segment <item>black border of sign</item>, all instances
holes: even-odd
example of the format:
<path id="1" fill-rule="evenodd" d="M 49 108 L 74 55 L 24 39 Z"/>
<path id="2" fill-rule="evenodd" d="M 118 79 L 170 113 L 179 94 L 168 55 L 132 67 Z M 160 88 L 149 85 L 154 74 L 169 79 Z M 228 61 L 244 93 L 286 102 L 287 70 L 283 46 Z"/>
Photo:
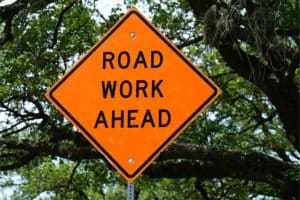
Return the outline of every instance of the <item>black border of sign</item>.
<path id="1" fill-rule="evenodd" d="M 90 50 L 87 55 L 86 55 L 72 68 L 70 72 L 69 72 L 51 89 L 50 93 L 50 97 L 69 118 L 78 126 L 80 130 L 84 131 L 84 133 L 110 160 L 112 162 L 129 178 L 135 177 L 155 156 L 159 154 L 166 145 L 175 137 L 179 134 L 182 130 L 206 105 L 210 103 L 213 98 L 218 94 L 218 90 L 216 86 L 209 80 L 197 69 L 195 67 L 189 60 L 182 55 L 180 51 L 173 46 L 170 41 L 169 41 L 143 16 L 135 10 L 130 10 L 124 18 L 115 25 L 109 33 L 102 38 L 99 43 Z M 199 106 L 197 110 L 192 113 L 190 117 L 186 119 L 182 125 L 178 127 L 174 133 L 170 135 L 166 141 L 132 174 L 127 173 L 125 169 L 122 168 L 119 164 L 92 136 L 72 115 L 72 114 L 68 112 L 60 102 L 56 100 L 53 94 L 58 87 L 79 67 L 92 53 L 114 33 L 132 14 L 136 14 L 160 39 L 166 44 L 197 74 L 214 90 L 213 94 L 209 97 L 207 99 L 203 104 Z"/>

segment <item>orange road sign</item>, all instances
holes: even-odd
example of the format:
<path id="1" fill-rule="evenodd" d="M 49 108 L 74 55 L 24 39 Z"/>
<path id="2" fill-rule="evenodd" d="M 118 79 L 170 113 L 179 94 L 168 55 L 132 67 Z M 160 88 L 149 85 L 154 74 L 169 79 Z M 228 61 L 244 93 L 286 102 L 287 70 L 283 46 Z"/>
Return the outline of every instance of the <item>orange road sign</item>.
<path id="1" fill-rule="evenodd" d="M 134 181 L 185 128 L 210 104 L 216 99 L 220 92 L 217 86 L 210 80 L 181 53 L 172 42 L 168 39 L 149 21 L 135 8 L 131 8 L 71 69 L 50 88 L 46 94 L 47 98 L 83 135 L 113 166 L 129 182 Z"/>

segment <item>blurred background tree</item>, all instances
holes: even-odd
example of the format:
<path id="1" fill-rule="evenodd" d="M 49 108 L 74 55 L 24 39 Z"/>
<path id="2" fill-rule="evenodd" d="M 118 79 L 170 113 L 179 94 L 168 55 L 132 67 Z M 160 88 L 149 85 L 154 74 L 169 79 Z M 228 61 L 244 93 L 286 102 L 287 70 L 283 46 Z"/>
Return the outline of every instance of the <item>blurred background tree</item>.
<path id="1" fill-rule="evenodd" d="M 0 126 L 0 190 L 10 187 L 14 191 L 9 199 L 126 199 L 126 183 L 77 131 L 44 98 L 45 91 L 95 43 L 123 14 L 126 9 L 135 5 L 205 73 L 216 82 L 222 90 L 222 96 L 194 121 L 185 131 L 136 181 L 136 198 L 142 199 L 299 199 L 300 164 L 299 113 L 300 72 L 299 67 L 299 3 L 295 0 L 161 0 L 127 0 L 118 4 L 111 4 L 112 10 L 105 15 L 102 10 L 109 11 L 110 7 L 101 0 L 18 0 L 0 7 Z"/>

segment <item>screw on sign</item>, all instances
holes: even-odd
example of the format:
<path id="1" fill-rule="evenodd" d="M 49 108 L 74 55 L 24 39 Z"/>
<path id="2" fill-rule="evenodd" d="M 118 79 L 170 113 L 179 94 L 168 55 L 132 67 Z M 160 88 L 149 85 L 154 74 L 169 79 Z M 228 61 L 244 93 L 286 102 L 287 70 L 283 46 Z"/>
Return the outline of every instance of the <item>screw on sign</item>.
<path id="1" fill-rule="evenodd" d="M 73 67 L 47 91 L 46 97 L 81 133 L 113 166 L 128 182 L 134 181 L 159 155 L 204 109 L 216 99 L 220 92 L 217 86 L 200 71 L 149 21 L 135 8 L 131 8 Z"/>

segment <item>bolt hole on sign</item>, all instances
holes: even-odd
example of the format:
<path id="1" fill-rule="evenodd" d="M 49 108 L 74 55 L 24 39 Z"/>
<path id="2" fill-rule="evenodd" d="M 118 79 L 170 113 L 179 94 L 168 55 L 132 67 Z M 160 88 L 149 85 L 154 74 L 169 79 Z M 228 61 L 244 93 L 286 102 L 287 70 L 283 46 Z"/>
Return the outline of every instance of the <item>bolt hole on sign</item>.
<path id="1" fill-rule="evenodd" d="M 206 108 L 216 99 L 220 92 L 217 86 L 189 61 L 187 57 L 180 52 L 172 42 L 168 39 L 149 21 L 134 6 L 61 78 L 47 91 L 46 97 L 81 133 L 112 165 L 128 182 L 134 181 L 159 155 L 169 144 L 173 142 L 184 129 Z"/>

